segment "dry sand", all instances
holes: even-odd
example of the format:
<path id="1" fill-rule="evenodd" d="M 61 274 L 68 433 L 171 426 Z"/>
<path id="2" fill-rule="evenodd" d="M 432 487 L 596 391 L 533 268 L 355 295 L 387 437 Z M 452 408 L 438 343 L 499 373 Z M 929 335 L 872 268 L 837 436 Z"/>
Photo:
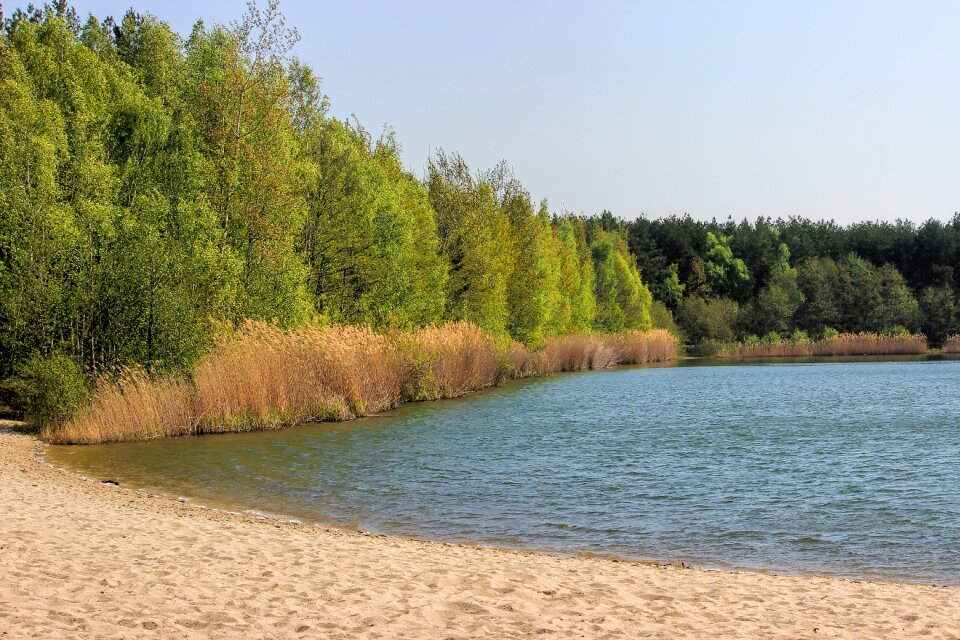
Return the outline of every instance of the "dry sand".
<path id="1" fill-rule="evenodd" d="M 626 638 L 719 638 L 723 637 L 844 638 L 960 638 L 960 589 L 809 577 L 744 574 L 503 551 L 365 535 L 210 511 L 85 480 L 42 464 L 35 455 L 41 446 L 28 437 L 0 428 L 0 638 L 512 638 L 517 637 Z"/>

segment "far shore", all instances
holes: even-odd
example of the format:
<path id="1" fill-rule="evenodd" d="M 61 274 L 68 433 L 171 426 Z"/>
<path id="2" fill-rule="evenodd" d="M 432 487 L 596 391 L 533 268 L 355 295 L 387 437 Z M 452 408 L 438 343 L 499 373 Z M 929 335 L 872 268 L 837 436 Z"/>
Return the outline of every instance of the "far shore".
<path id="1" fill-rule="evenodd" d="M 313 638 L 692 637 L 909 637 L 952 638 L 960 636 L 960 589 L 926 585 L 714 571 L 581 557 L 567 557 L 384 537 L 204 509 L 91 481 L 46 465 L 37 457 L 44 445 L 5 424 L 0 430 L 0 487 L 5 512 L 0 524 L 0 626 L 10 637 L 79 638 Z"/>

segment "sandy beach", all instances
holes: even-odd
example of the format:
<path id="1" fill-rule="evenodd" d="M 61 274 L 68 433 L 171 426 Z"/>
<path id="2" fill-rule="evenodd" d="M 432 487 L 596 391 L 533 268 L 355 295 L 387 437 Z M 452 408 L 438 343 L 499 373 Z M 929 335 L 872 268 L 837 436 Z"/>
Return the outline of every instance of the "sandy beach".
<path id="1" fill-rule="evenodd" d="M 38 457 L 42 446 L 34 439 L 2 427 L 0 435 L 0 638 L 504 638 L 527 637 L 592 638 L 764 637 L 801 638 L 960 638 L 960 589 L 920 585 L 723 572 L 583 558 L 570 558 L 374 536 L 207 510 L 87 480 L 47 466 Z"/>

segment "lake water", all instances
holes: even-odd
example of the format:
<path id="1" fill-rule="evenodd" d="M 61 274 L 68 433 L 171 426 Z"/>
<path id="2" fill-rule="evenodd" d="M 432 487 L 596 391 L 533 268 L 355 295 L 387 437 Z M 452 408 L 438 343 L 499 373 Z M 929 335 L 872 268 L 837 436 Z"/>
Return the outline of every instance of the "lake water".
<path id="1" fill-rule="evenodd" d="M 390 415 L 337 424 L 306 425 L 283 431 L 185 438 L 147 443 L 51 448 L 48 459 L 97 478 L 151 488 L 203 502 L 260 510 L 340 526 L 357 526 L 380 533 L 572 553 L 587 552 L 639 559 L 687 562 L 706 567 L 756 569 L 960 584 L 960 361 L 911 361 L 701 366 L 620 369 L 521 382 L 459 400 L 406 405 Z"/>

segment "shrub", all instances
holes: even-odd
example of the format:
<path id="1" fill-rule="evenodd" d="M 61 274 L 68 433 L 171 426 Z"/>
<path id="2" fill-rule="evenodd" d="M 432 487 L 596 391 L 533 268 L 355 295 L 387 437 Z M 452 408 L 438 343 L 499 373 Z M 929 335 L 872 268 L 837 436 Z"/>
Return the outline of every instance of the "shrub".
<path id="1" fill-rule="evenodd" d="M 663 329 L 667 331 L 671 334 L 678 337 L 680 336 L 680 329 L 675 320 L 674 315 L 664 303 L 658 300 L 654 300 L 651 304 L 650 308 L 651 324 L 654 329 Z"/>
<path id="2" fill-rule="evenodd" d="M 726 344 L 715 340 L 706 340 L 690 348 L 690 354 L 701 357 L 710 357 L 726 355 Z"/>
<path id="3" fill-rule="evenodd" d="M 839 336 L 839 331 L 831 327 L 825 327 L 822 331 L 821 339 L 825 341 L 833 339 Z"/>
<path id="4" fill-rule="evenodd" d="M 76 362 L 63 353 L 57 352 L 45 356 L 37 353 L 24 362 L 19 371 L 19 382 L 17 390 L 17 401 L 34 424 L 43 429 L 55 429 L 71 418 L 89 400 L 89 392 L 83 370 Z"/>
<path id="5" fill-rule="evenodd" d="M 677 312 L 677 320 L 680 324 L 686 337 L 696 345 L 710 341 L 723 342 L 731 342 L 735 336 L 735 326 L 739 311 L 739 307 L 734 301 L 726 299 L 705 298 L 697 296 L 684 299 Z"/>
<path id="6" fill-rule="evenodd" d="M 795 344 L 806 344 L 810 342 L 809 335 L 804 331 L 799 329 L 795 329 L 791 336 L 790 341 Z"/>
<path id="7" fill-rule="evenodd" d="M 772 331 L 763 336 L 761 342 L 764 344 L 773 345 L 777 345 L 781 344 L 781 337 L 779 333 Z"/>

